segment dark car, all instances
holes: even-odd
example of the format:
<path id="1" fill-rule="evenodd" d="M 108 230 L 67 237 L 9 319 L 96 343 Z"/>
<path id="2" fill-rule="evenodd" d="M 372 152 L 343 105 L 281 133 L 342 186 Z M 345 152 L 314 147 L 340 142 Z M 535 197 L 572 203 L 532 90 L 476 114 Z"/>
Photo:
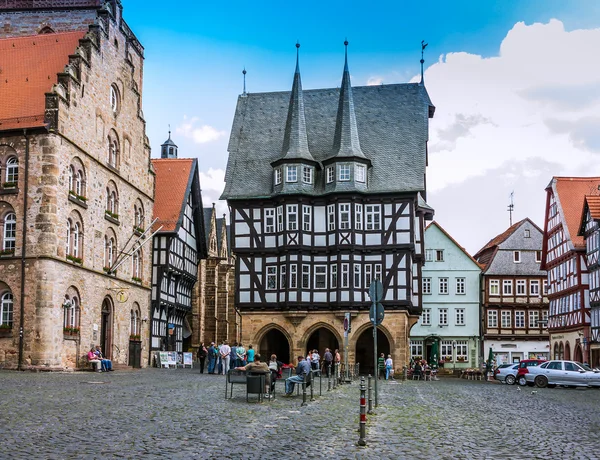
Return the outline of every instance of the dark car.
<path id="1" fill-rule="evenodd" d="M 524 375 L 528 373 L 528 367 L 536 367 L 545 362 L 547 360 L 533 359 L 520 360 L 519 367 L 517 372 L 516 379 L 517 383 L 522 386 L 524 386 L 528 383 Z"/>

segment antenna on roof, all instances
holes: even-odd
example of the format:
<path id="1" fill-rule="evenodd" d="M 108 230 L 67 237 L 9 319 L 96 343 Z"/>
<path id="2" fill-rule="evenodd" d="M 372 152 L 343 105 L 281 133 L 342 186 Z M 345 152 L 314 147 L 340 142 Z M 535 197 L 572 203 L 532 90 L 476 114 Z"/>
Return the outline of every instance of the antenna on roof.
<path id="1" fill-rule="evenodd" d="M 514 208 L 514 204 L 513 200 L 514 196 L 514 191 L 512 191 L 510 195 L 510 204 L 509 204 L 507 209 L 509 213 L 510 222 L 510 226 L 512 226 L 512 215 Z"/>
<path id="2" fill-rule="evenodd" d="M 428 45 L 428 43 L 425 43 L 423 39 L 421 42 L 421 48 L 422 46 L 421 53 L 421 58 L 420 62 L 421 66 L 421 79 L 420 84 L 423 85 L 424 83 L 424 51 L 425 49 Z"/>
<path id="3" fill-rule="evenodd" d="M 242 72 L 243 76 L 243 94 L 244 96 L 247 95 L 246 88 L 246 76 L 247 72 L 245 68 L 245 66 Z"/>

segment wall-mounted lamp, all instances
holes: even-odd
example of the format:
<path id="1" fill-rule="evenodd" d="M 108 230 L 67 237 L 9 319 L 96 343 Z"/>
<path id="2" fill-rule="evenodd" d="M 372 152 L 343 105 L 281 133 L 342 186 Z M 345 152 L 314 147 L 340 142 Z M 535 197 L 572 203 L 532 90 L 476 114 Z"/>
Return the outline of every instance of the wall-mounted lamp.
<path id="1" fill-rule="evenodd" d="M 148 318 L 144 318 L 143 317 L 142 322 L 144 322 L 144 323 L 148 321 Z"/>

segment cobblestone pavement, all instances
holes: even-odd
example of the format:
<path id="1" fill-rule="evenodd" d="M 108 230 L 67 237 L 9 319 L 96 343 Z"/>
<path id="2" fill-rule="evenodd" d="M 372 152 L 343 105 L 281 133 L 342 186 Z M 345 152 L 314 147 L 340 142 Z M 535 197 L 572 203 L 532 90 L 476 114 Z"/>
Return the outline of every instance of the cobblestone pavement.
<path id="1" fill-rule="evenodd" d="M 429 382 L 380 382 L 380 404 L 367 423 L 367 447 L 358 447 L 358 386 L 356 382 L 327 393 L 324 379 L 323 395 L 306 407 L 300 407 L 301 397 L 281 397 L 282 384 L 278 383 L 278 397 L 269 403 L 246 403 L 244 387 L 236 385 L 233 400 L 225 400 L 224 376 L 199 375 L 197 370 L 184 369 L 172 370 L 147 369 L 107 373 L 23 373 L 0 371 L 0 458 L 22 459 L 102 459 L 106 458 L 219 459 L 289 458 L 382 459 L 518 459 L 600 459 L 600 389 L 539 389 L 534 395 L 531 388 L 452 379 Z"/>

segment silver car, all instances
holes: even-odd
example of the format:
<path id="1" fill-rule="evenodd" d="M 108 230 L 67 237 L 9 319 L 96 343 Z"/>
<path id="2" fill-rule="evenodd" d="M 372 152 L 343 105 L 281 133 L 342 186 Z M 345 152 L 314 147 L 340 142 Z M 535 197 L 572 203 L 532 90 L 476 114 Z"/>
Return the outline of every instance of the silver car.
<path id="1" fill-rule="evenodd" d="M 600 387 L 600 371 L 588 370 L 590 368 L 578 362 L 562 360 L 552 360 L 535 367 L 529 368 L 525 378 L 528 383 L 533 383 L 540 388 L 551 387 L 558 385 L 570 387 L 582 386 L 583 387 Z"/>
<path id="2" fill-rule="evenodd" d="M 500 366 L 495 370 L 494 377 L 497 381 L 503 382 L 509 385 L 513 385 L 516 381 L 516 377 L 519 367 L 519 363 L 514 363 L 512 364 L 504 364 Z"/>

